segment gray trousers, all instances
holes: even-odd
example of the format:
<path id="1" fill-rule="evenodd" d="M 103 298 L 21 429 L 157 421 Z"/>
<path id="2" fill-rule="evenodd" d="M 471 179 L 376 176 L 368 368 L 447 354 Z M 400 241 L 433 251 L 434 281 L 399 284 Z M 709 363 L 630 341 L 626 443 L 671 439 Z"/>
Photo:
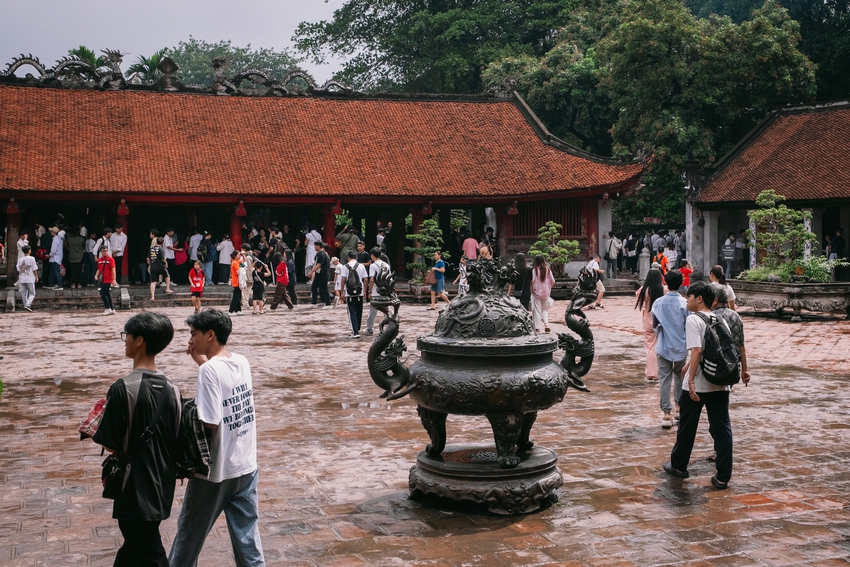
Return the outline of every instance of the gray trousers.
<path id="1" fill-rule="evenodd" d="M 370 304 L 370 310 L 367 319 L 366 327 L 367 331 L 372 332 L 374 331 L 374 327 L 376 315 L 380 312 Z M 386 319 L 386 314 L 384 314 L 382 321 Z"/>
<path id="2" fill-rule="evenodd" d="M 682 387 L 683 383 L 682 372 L 686 360 L 676 361 L 671 361 L 661 356 L 656 354 L 658 366 L 658 378 L 660 398 L 660 407 L 663 413 L 671 413 L 673 409 L 671 401 L 671 381 L 673 388 L 673 399 L 677 401 L 682 392 Z"/>
<path id="3" fill-rule="evenodd" d="M 22 300 L 23 307 L 29 307 L 32 305 L 35 295 L 35 283 L 19 283 L 19 288 Z"/>

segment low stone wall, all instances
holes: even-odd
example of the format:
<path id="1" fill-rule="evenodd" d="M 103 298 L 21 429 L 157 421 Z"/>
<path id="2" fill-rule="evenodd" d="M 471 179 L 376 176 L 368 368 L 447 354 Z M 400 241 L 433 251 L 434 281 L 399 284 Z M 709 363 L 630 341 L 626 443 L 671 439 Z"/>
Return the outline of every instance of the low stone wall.
<path id="1" fill-rule="evenodd" d="M 735 292 L 737 304 L 759 310 L 770 310 L 780 313 L 787 308 L 793 309 L 791 321 L 801 321 L 800 315 L 803 309 L 810 311 L 823 312 L 845 311 L 850 319 L 850 283 L 827 283 L 827 284 L 756 282 L 734 280 L 730 282 Z"/>

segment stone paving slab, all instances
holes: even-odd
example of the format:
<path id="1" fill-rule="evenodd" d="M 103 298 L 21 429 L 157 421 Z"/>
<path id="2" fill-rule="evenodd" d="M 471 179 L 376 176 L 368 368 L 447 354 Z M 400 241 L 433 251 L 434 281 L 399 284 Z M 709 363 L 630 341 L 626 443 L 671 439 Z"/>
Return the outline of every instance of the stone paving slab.
<path id="1" fill-rule="evenodd" d="M 506 518 L 459 506 L 442 509 L 407 498 L 407 474 L 427 439 L 409 399 L 386 403 L 368 376 L 365 360 L 370 341 L 345 340 L 345 311 L 301 308 L 295 311 L 235 318 L 231 349 L 247 356 L 253 365 L 259 434 L 261 528 L 268 565 L 399 565 L 734 566 L 801 565 L 850 565 L 850 397 L 847 348 L 850 323 L 831 316 L 796 324 L 745 315 L 753 381 L 749 388 L 736 387 L 731 400 L 736 465 L 729 491 L 715 491 L 709 483 L 713 465 L 703 459 L 712 450 L 705 420 L 701 426 L 688 480 L 668 478 L 660 469 L 672 446 L 675 432 L 660 429 L 657 386 L 643 384 L 639 317 L 630 298 L 610 298 L 605 310 L 588 311 L 599 353 L 587 381 L 592 393 L 569 392 L 564 403 L 540 414 L 532 434 L 536 443 L 556 451 L 565 480 L 557 504 L 536 514 Z M 111 565 L 121 537 L 115 521 L 110 518 L 111 502 L 100 498 L 98 446 L 78 438 L 78 422 L 117 376 L 130 370 L 118 337 L 128 313 L 106 318 L 89 312 L 17 314 L 3 315 L 0 373 L 6 386 L 0 406 L 0 566 Z M 183 321 L 190 309 L 168 308 L 178 333 L 159 363 L 187 395 L 194 395 L 196 367 L 182 351 L 189 336 Z M 449 443 L 491 440 L 485 418 L 449 416 Z M 232 565 L 229 537 L 222 517 L 210 534 L 199 565 Z M 409 344 L 432 329 L 436 314 L 419 305 L 402 307 L 402 330 Z M 179 485 L 172 517 L 161 525 L 167 548 L 171 544 L 184 489 Z M 551 308 L 553 332 L 563 332 L 563 301 Z"/>

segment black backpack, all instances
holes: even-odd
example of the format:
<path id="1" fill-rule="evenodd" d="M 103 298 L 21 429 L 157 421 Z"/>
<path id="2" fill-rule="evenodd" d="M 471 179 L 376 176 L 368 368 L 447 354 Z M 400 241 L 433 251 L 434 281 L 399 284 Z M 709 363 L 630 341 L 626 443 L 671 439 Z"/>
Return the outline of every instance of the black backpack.
<path id="1" fill-rule="evenodd" d="M 736 385 L 741 379 L 741 363 L 739 350 L 733 342 L 730 330 L 718 317 L 710 317 L 702 313 L 696 313 L 706 324 L 706 329 L 704 334 L 700 366 L 706 379 L 711 383 L 719 386 Z"/>
<path id="2" fill-rule="evenodd" d="M 346 293 L 350 296 L 360 296 L 362 291 L 362 284 L 360 276 L 358 272 L 359 263 L 355 263 L 353 268 L 347 265 L 348 273 L 346 280 Z"/>

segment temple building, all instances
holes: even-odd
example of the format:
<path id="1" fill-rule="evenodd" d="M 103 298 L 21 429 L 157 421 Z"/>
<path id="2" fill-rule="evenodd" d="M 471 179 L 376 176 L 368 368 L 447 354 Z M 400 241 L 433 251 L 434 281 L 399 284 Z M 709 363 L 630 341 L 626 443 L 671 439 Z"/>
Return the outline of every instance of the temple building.
<path id="1" fill-rule="evenodd" d="M 391 222 L 403 235 L 406 216 L 412 215 L 414 226 L 439 210 L 441 222 L 448 223 L 450 208 L 470 210 L 473 226 L 483 226 L 485 207 L 495 211 L 498 248 L 509 253 L 528 246 L 547 219 L 563 224 L 566 237 L 579 240 L 586 255 L 599 251 L 611 224 L 611 200 L 639 189 L 647 161 L 624 162 L 591 155 L 553 137 L 518 94 L 508 87 L 481 95 L 363 95 L 337 85 L 309 86 L 297 93 L 257 71 L 247 71 L 227 80 L 220 73 L 211 87 L 182 86 L 175 78 L 176 65 L 167 59 L 158 85 L 134 85 L 125 81 L 116 65 L 114 72 L 86 70 L 83 66 L 47 69 L 33 60 L 16 60 L 0 78 L 0 211 L 10 239 L 34 222 L 51 223 L 61 214 L 69 225 L 86 218 L 95 230 L 122 221 L 129 236 L 128 255 L 144 257 L 150 229 L 202 227 L 240 240 L 244 222 L 288 224 L 294 232 L 309 224 L 323 230 L 332 245 L 336 214 L 344 210 L 370 227 Z M 398 266 L 404 266 L 404 237 L 392 238 L 390 255 Z M 26 64 L 34 65 L 42 77 L 17 77 L 14 71 Z M 375 234 L 366 233 L 367 245 L 374 243 Z"/>
<path id="2" fill-rule="evenodd" d="M 772 189 L 787 198 L 786 205 L 791 208 L 808 211 L 813 215 L 808 228 L 818 236 L 818 242 L 812 243 L 806 254 L 822 254 L 826 236 L 833 236 L 840 227 L 846 240 L 850 223 L 850 101 L 786 108 L 773 112 L 718 161 L 709 172 L 710 176 L 702 185 L 692 176 L 686 213 L 686 227 L 688 254 L 696 273 L 706 274 L 713 265 L 720 264 L 721 249 L 729 231 L 738 235 L 743 228 L 756 231 L 756 244 L 748 255 L 754 267 L 757 258 L 757 227 L 750 222 L 748 211 L 754 209 L 756 197 L 764 190 Z M 847 257 L 848 251 L 846 246 L 842 256 Z"/>

